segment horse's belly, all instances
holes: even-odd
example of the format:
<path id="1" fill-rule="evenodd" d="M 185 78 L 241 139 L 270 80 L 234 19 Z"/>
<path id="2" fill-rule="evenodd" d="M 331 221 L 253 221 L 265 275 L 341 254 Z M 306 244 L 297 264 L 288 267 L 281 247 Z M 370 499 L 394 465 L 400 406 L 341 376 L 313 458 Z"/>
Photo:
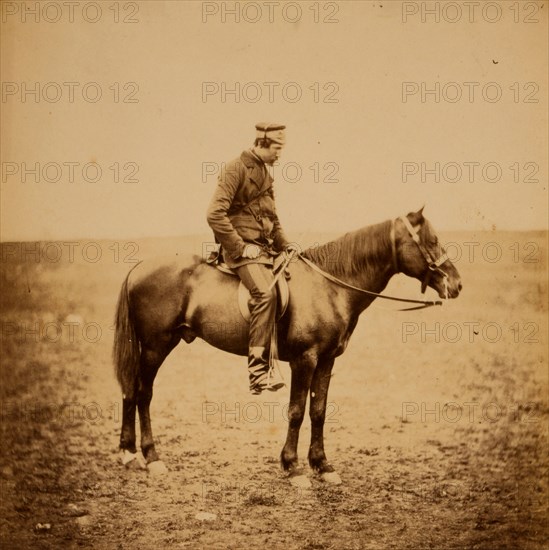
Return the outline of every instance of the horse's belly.
<path id="1" fill-rule="evenodd" d="M 185 317 L 185 321 L 195 334 L 213 346 L 227 352 L 239 355 L 247 355 L 248 351 L 249 323 L 245 321 L 239 310 L 237 299 L 237 281 L 229 279 L 225 274 L 220 277 L 207 277 L 208 281 L 203 280 L 192 289 Z"/>
<path id="2" fill-rule="evenodd" d="M 248 355 L 248 350 L 249 326 L 242 318 L 242 322 L 237 322 L 230 316 L 224 316 L 217 315 L 205 320 L 201 323 L 199 336 L 211 345 L 221 350 L 238 355 Z"/>

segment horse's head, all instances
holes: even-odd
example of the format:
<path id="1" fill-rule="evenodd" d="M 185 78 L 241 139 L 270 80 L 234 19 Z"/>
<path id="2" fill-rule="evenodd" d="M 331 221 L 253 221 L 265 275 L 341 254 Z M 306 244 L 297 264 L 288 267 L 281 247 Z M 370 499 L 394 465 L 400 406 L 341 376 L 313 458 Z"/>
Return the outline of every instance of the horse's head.
<path id="1" fill-rule="evenodd" d="M 462 288 L 461 280 L 458 271 L 448 258 L 437 237 L 430 223 L 423 215 L 423 207 L 417 212 L 410 213 L 405 217 L 397 218 L 394 225 L 396 262 L 399 271 L 411 277 L 417 278 L 422 284 L 422 293 L 428 285 L 439 293 L 440 298 L 456 298 Z"/>

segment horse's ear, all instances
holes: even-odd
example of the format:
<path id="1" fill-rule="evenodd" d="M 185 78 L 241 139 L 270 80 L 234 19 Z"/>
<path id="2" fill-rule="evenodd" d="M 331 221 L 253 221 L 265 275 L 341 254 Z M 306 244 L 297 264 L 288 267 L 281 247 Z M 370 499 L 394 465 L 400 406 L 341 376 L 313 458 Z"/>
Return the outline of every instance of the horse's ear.
<path id="1" fill-rule="evenodd" d="M 410 223 L 414 226 L 421 224 L 424 220 L 423 213 L 425 206 L 424 204 L 417 212 L 413 212 L 409 213 L 407 217 L 409 218 Z"/>

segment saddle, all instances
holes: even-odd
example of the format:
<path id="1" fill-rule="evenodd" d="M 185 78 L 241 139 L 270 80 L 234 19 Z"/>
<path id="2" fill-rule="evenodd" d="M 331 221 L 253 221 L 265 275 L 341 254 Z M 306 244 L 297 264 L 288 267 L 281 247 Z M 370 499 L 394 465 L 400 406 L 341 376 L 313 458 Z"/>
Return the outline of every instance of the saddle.
<path id="1" fill-rule="evenodd" d="M 287 281 L 290 277 L 290 274 L 286 268 L 283 273 L 279 276 L 276 283 L 277 299 L 277 320 L 283 316 L 287 308 L 289 300 L 289 287 Z M 249 291 L 244 285 L 241 280 L 238 289 L 238 303 L 240 312 L 245 321 L 249 321 L 250 317 L 249 302 L 251 297 Z M 208 258 L 207 263 L 215 267 L 223 273 L 238 278 L 238 274 L 225 263 L 219 249 L 211 254 L 210 258 Z M 272 273 L 275 277 L 281 269 L 284 262 L 284 255 L 280 254 L 274 258 Z"/>

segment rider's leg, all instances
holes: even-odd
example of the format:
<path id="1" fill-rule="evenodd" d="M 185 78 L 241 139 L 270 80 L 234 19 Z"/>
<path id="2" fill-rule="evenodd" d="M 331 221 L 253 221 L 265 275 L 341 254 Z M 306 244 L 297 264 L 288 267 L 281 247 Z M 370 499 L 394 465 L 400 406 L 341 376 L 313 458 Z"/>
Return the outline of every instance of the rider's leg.
<path id="1" fill-rule="evenodd" d="M 254 394 L 259 394 L 264 389 L 277 390 L 285 384 L 279 380 L 269 382 L 268 379 L 271 336 L 276 314 L 276 288 L 268 289 L 273 280 L 271 268 L 263 264 L 251 263 L 240 267 L 236 270 L 243 283 L 250 292 L 250 322 L 248 367 L 250 379 L 250 391 Z"/>

